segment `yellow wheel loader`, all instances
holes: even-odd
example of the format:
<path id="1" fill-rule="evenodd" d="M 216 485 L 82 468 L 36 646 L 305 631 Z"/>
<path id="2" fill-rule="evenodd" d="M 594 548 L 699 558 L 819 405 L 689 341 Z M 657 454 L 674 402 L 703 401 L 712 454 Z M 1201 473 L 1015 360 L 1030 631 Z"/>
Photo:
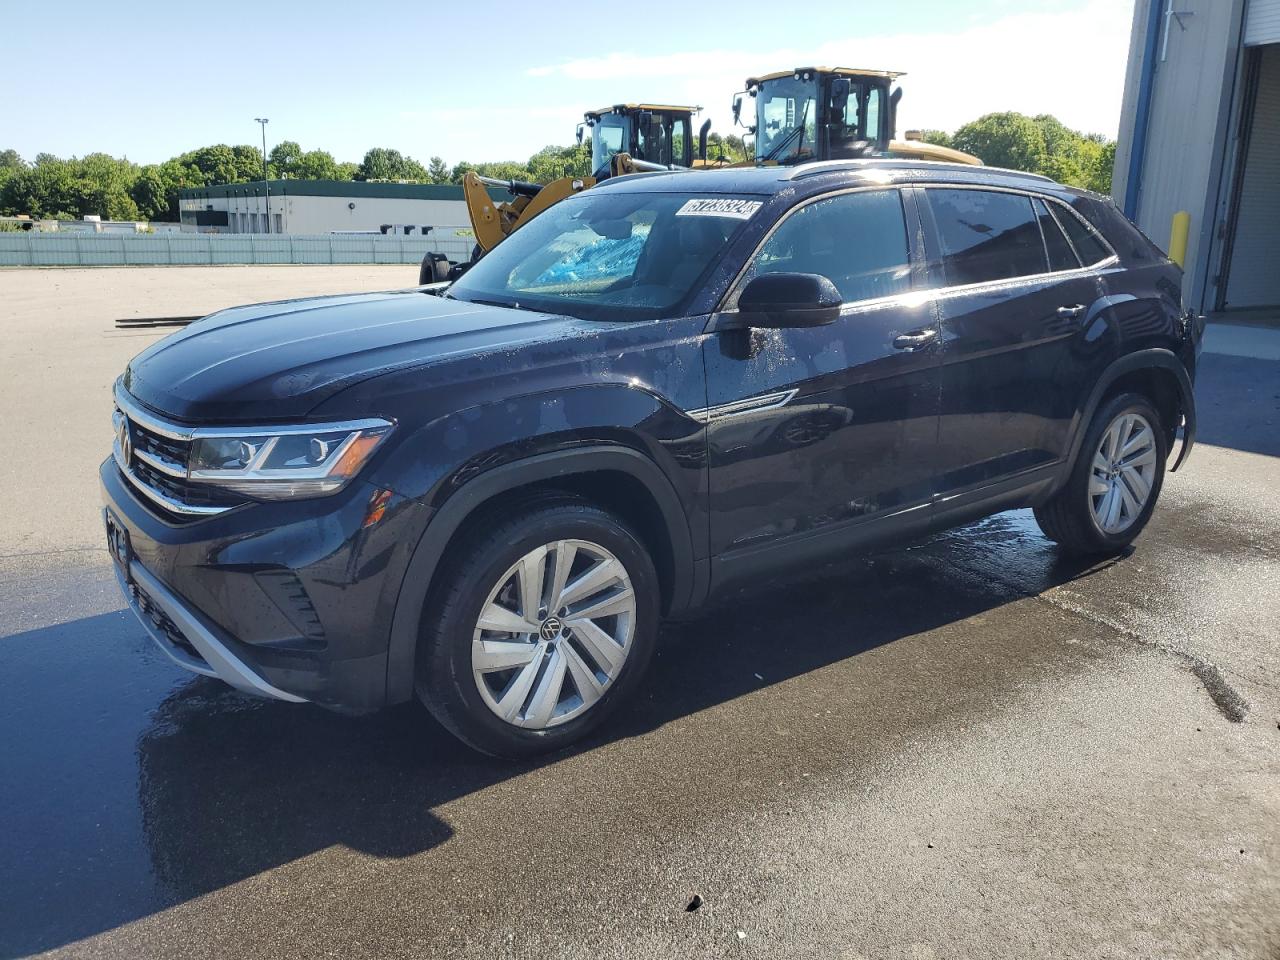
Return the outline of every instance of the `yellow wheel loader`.
<path id="1" fill-rule="evenodd" d="M 903 89 L 893 86 L 901 72 L 827 67 L 802 67 L 746 79 L 746 89 L 733 97 L 733 119 L 754 134 L 754 163 L 787 165 L 813 161 L 877 156 L 981 164 L 981 160 L 967 153 L 913 139 L 894 140 L 896 111 Z M 754 102 L 751 118 L 742 117 L 749 100 Z"/>
<path id="2" fill-rule="evenodd" d="M 489 178 L 470 171 L 464 177 L 462 187 L 476 243 L 469 261 L 463 264 L 451 263 L 439 254 L 428 254 L 421 264 L 419 282 L 423 284 L 454 278 L 504 239 L 516 227 L 569 196 L 612 176 L 692 167 L 696 161 L 692 122 L 701 107 L 628 103 L 586 112 L 576 131 L 579 144 L 590 129 L 592 151 L 591 176 L 560 178 L 544 185 L 522 181 Z M 708 119 L 699 130 L 696 156 L 705 162 L 706 140 L 711 123 Z M 489 194 L 489 186 L 507 190 L 512 199 L 496 203 Z"/>

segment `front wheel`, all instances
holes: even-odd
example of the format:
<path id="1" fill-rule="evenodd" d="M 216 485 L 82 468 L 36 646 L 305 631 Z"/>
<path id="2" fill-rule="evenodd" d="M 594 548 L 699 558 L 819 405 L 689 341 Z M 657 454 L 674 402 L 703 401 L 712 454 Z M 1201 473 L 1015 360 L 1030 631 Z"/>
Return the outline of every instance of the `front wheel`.
<path id="1" fill-rule="evenodd" d="M 659 616 L 658 580 L 651 559 L 638 537 L 615 516 L 576 499 L 516 507 L 515 518 L 481 527 L 463 543 L 425 620 L 420 649 L 418 686 L 421 698 L 441 723 L 476 750 L 500 756 L 527 756 L 567 746 L 597 727 L 639 683 L 652 652 Z"/>
<path id="2" fill-rule="evenodd" d="M 1093 419 L 1067 483 L 1049 502 L 1035 509 L 1035 517 L 1044 534 L 1069 551 L 1081 553 L 1115 553 L 1127 546 L 1140 534 L 1150 518 L 1162 486 L 1167 456 L 1166 433 L 1158 411 L 1145 396 L 1127 392 L 1104 403 Z"/>

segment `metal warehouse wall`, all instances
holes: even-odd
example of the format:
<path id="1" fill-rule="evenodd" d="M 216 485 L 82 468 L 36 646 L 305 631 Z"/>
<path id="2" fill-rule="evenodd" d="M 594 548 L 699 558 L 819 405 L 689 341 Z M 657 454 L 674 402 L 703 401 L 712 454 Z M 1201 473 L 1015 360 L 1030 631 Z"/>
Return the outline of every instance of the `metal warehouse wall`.
<path id="1" fill-rule="evenodd" d="M 470 226 L 465 203 L 460 200 L 428 200 L 393 198 L 305 196 L 287 196 L 283 198 L 273 195 L 269 201 L 272 214 L 284 214 L 284 232 L 299 234 L 320 234 L 332 231 L 377 230 L 381 224 L 425 225 L 445 227 Z M 234 197 L 230 198 L 212 198 L 206 202 L 215 209 L 236 212 L 264 212 L 266 208 L 262 197 Z M 233 228 L 219 228 L 221 232 L 235 232 Z"/>
<path id="2" fill-rule="evenodd" d="M 1226 213 L 1216 208 L 1238 62 L 1244 0 L 1178 0 L 1174 9 L 1194 14 L 1183 19 L 1185 29 L 1161 16 L 1161 37 L 1155 51 L 1156 65 L 1145 156 L 1136 221 L 1162 248 L 1168 244 L 1173 213 L 1186 209 L 1192 216 L 1183 295 L 1195 309 L 1211 309 L 1212 290 L 1206 298 L 1206 270 L 1216 221 Z M 1136 0 L 1112 191 L 1120 206 L 1124 207 L 1149 13 L 1153 0 Z M 1159 60 L 1168 30 L 1166 59 Z M 1164 0 L 1154 0 L 1162 16 Z"/>

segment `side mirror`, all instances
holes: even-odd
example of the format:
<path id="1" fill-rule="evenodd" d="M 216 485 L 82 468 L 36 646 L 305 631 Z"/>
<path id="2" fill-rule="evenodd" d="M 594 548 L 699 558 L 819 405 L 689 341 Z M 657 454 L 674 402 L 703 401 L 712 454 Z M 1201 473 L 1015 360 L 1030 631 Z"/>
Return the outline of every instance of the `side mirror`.
<path id="1" fill-rule="evenodd" d="M 740 117 L 744 93 L 740 92 L 734 95 L 732 103 L 732 111 L 734 124 L 738 126 L 742 126 Z"/>
<path id="2" fill-rule="evenodd" d="M 579 145 L 583 144 L 585 131 L 584 129 L 585 124 L 579 123 L 576 128 L 576 138 Z"/>
<path id="3" fill-rule="evenodd" d="M 764 273 L 750 281 L 739 297 L 737 319 L 729 326 L 769 328 L 795 328 L 821 326 L 832 323 L 839 317 L 842 298 L 832 281 L 822 275 L 805 273 L 780 273 Z"/>
<path id="4" fill-rule="evenodd" d="M 708 117 L 702 125 L 699 132 L 698 143 L 698 157 L 705 163 L 707 156 L 707 141 L 712 122 Z"/>

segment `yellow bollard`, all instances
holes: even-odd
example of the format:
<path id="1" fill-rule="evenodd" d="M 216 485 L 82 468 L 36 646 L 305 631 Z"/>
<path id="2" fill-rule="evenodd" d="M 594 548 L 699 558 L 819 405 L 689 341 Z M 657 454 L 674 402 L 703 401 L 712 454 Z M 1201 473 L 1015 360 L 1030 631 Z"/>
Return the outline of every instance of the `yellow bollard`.
<path id="1" fill-rule="evenodd" d="M 1169 258 L 1181 268 L 1185 268 L 1185 264 L 1190 224 L 1190 214 L 1186 211 L 1179 211 L 1173 215 L 1168 254 Z"/>

